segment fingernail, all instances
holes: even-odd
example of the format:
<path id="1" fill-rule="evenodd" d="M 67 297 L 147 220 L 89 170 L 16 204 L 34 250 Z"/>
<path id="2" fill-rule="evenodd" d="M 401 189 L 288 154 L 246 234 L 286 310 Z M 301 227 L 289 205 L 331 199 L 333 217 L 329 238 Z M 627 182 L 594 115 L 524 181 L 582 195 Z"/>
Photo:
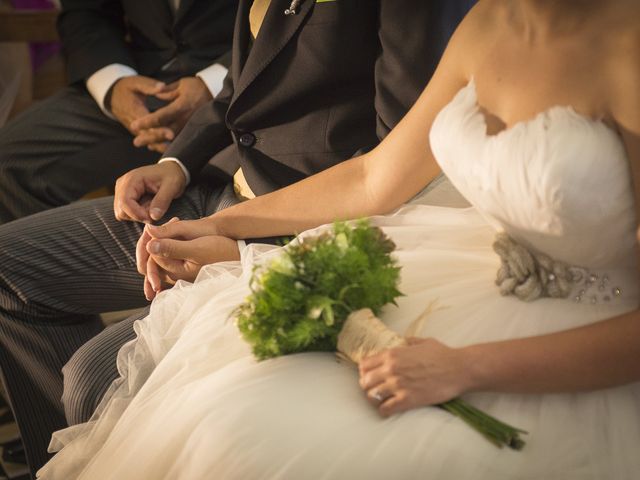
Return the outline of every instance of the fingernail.
<path id="1" fill-rule="evenodd" d="M 161 82 L 157 82 L 155 86 L 156 89 L 160 89 L 165 87 L 165 83 Z"/>
<path id="2" fill-rule="evenodd" d="M 163 213 L 161 209 L 159 208 L 151 208 L 150 212 L 151 216 L 154 220 L 159 220 L 162 216 Z"/>
<path id="3" fill-rule="evenodd" d="M 160 246 L 159 242 L 150 242 L 149 245 L 149 250 L 154 254 L 159 254 L 160 252 Z"/>

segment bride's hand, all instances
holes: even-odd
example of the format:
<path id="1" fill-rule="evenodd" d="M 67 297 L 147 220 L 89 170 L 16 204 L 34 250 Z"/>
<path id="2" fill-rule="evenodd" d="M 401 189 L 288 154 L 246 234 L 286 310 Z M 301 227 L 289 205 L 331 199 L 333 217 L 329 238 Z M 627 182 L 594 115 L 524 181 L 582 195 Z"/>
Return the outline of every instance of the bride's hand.
<path id="1" fill-rule="evenodd" d="M 181 221 L 177 218 L 173 218 L 162 226 L 146 225 L 142 235 L 138 242 L 136 250 L 136 259 L 138 271 L 145 276 L 144 292 L 147 299 L 151 300 L 162 290 L 174 284 L 179 280 L 193 282 L 198 274 L 202 266 L 213 263 L 239 259 L 238 243 L 234 240 L 223 236 L 213 234 L 213 222 L 206 218 L 197 220 Z"/>
<path id="2" fill-rule="evenodd" d="M 193 282 L 204 265 L 224 261 L 239 260 L 239 249 L 236 241 L 219 235 L 208 235 L 192 239 L 165 239 L 151 238 L 146 246 L 149 257 L 147 267 L 147 277 L 156 294 L 167 285 L 172 285 L 179 280 Z"/>
<path id="3" fill-rule="evenodd" d="M 461 350 L 451 348 L 432 338 L 419 339 L 411 338 L 408 346 L 391 349 L 365 359 L 359 364 L 360 378 L 360 385 L 366 393 L 367 397 L 378 409 L 381 415 L 387 416 L 417 407 L 442 403 L 458 396 L 468 390 L 469 380 L 469 371 Z"/>

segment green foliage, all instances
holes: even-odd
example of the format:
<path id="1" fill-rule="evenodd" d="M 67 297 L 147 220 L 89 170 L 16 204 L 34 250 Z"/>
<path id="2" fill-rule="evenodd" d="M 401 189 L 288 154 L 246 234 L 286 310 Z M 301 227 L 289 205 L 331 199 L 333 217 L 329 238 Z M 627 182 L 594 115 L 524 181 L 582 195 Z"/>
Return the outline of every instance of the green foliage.
<path id="1" fill-rule="evenodd" d="M 344 322 L 351 312 L 363 308 L 370 308 L 376 315 L 385 304 L 392 303 L 401 295 L 397 288 L 400 271 L 391 255 L 395 246 L 378 227 L 373 227 L 364 219 L 352 225 L 337 222 L 331 232 L 286 247 L 282 255 L 264 267 L 255 269 L 251 282 L 252 293 L 234 312 L 241 335 L 252 347 L 254 355 L 260 360 L 287 354 L 306 351 L 332 351 L 336 349 L 337 338 Z"/>

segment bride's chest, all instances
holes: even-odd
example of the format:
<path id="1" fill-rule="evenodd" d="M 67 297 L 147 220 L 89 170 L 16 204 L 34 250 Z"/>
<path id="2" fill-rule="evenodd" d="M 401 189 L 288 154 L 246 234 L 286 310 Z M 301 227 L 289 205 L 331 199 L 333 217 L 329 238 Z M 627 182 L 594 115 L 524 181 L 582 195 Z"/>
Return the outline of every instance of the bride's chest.
<path id="1" fill-rule="evenodd" d="M 580 262 L 593 258 L 596 263 L 610 264 L 613 256 L 602 252 L 602 246 L 614 244 L 621 248 L 631 248 L 635 223 L 634 202 L 625 150 L 618 134 L 602 122 L 589 119 L 564 106 L 553 107 L 494 135 L 487 134 L 486 118 L 479 109 L 472 81 L 436 118 L 430 136 L 432 149 L 443 170 L 461 193 L 497 227 L 526 240 L 541 250 L 568 257 L 569 261 Z M 565 246 L 580 243 L 579 255 L 575 256 Z"/>

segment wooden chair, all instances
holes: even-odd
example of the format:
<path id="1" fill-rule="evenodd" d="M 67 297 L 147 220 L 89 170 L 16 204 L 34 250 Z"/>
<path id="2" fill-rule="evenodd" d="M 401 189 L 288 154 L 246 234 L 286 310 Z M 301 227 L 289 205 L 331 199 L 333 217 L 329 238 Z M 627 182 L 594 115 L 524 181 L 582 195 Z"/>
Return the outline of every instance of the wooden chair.
<path id="1" fill-rule="evenodd" d="M 27 44 L 34 42 L 54 42 L 59 40 L 56 25 L 58 10 L 17 10 L 4 3 L 0 3 L 0 42 L 7 42 L 5 46 L 12 49 L 16 54 L 24 57 L 23 66 L 22 86 L 23 90 L 12 116 L 27 107 L 31 101 L 46 98 L 66 85 L 66 76 L 64 62 L 60 54 L 50 57 L 32 76 L 28 56 Z"/>
<path id="2" fill-rule="evenodd" d="M 58 10 L 17 10 L 5 7 L 6 8 L 0 11 L 0 42 L 53 42 L 59 39 L 56 28 L 56 19 L 58 14 Z"/>

